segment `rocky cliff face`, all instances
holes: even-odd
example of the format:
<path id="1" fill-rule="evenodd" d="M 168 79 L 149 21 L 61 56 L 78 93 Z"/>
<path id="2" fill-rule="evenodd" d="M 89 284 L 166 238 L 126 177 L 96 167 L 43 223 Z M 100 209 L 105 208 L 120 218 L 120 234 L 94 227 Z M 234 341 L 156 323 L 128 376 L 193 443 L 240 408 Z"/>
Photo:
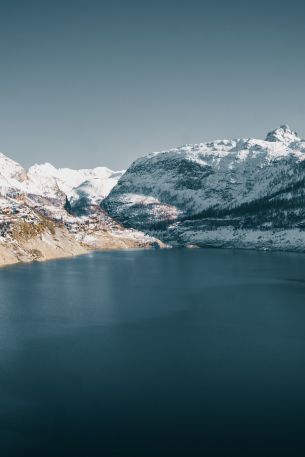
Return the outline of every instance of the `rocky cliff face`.
<path id="1" fill-rule="evenodd" d="M 122 224 L 140 229 L 155 235 L 172 244 L 185 245 L 190 244 L 232 247 L 249 247 L 267 249 L 290 249 L 305 250 L 305 141 L 300 139 L 288 126 L 284 125 L 268 134 L 265 140 L 249 139 L 224 140 L 185 146 L 167 151 L 151 154 L 134 162 L 102 203 L 103 208 L 113 217 Z"/>

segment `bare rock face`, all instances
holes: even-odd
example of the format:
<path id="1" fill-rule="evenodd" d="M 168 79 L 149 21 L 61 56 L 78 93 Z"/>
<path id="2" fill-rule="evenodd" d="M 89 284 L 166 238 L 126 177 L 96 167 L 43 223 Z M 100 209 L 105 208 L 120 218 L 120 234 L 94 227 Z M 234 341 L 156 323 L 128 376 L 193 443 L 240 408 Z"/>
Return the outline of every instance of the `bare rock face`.
<path id="1" fill-rule="evenodd" d="M 288 126 L 285 125 L 267 134 L 266 140 L 250 139 L 223 140 L 184 146 L 167 151 L 151 154 L 134 162 L 102 203 L 103 208 L 116 220 L 125 225 L 146 231 L 172 244 L 186 245 L 191 244 L 223 246 L 287 249 L 305 250 L 305 141 L 300 139 Z"/>

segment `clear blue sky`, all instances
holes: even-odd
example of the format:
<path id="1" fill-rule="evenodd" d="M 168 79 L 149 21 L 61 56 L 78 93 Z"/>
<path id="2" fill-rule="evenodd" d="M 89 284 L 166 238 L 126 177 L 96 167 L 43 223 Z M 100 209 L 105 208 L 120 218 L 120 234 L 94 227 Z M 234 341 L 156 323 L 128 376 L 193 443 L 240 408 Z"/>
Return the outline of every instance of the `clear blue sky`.
<path id="1" fill-rule="evenodd" d="M 115 169 L 122 169 L 140 155 L 181 144 L 227 137 L 264 137 L 267 132 L 285 122 L 305 138 L 305 92 L 304 88 L 305 66 L 305 1 L 193 1 L 152 1 L 38 0 L 0 0 L 0 150 L 26 166 L 36 162 L 50 161 L 57 166 L 86 167 L 105 165 Z"/>

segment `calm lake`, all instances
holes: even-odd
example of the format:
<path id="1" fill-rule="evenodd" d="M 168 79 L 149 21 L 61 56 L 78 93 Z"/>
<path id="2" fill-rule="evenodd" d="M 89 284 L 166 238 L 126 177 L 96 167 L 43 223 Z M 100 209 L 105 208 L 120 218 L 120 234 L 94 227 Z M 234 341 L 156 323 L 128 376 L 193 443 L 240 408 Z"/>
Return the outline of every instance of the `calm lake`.
<path id="1" fill-rule="evenodd" d="M 74 457 L 129 456 L 135 457 L 260 456 L 305 456 L 305 255 L 226 250 L 178 250 L 102 252 L 72 259 L 15 266 L 0 270 L 0 456 Z"/>

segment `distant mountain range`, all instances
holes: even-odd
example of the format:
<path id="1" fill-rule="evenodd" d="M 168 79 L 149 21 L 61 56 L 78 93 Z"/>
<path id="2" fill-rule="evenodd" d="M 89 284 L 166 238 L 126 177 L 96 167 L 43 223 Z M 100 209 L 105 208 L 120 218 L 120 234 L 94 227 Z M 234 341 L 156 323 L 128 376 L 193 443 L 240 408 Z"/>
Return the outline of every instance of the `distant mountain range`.
<path id="1" fill-rule="evenodd" d="M 32 166 L 27 172 L 21 165 L 0 153 L 0 191 L 2 196 L 9 196 L 15 192 L 26 194 L 29 196 L 34 195 L 51 199 L 67 198 L 72 205 L 82 198 L 87 200 L 88 206 L 99 204 L 117 182 L 122 175 L 124 171 L 114 172 L 105 167 L 99 167 L 92 169 L 85 169 L 75 170 L 67 168 L 58 169 L 48 163 Z"/>
<path id="2" fill-rule="evenodd" d="M 155 240 L 135 230 L 126 229 L 107 215 L 100 205 L 103 200 L 122 175 L 122 171 L 114 172 L 104 167 L 99 167 L 92 169 L 75 170 L 66 168 L 57 169 L 50 164 L 34 165 L 27 171 L 19 164 L 0 153 L 0 265 L 22 261 L 40 260 L 81 254 L 93 249 L 109 249 L 154 246 Z"/>
<path id="3" fill-rule="evenodd" d="M 208 246 L 305 251 L 305 143 L 286 124 L 268 133 L 265 140 L 249 139 L 221 140 L 185 146 L 149 155 L 136 160 L 126 171 L 114 172 L 104 167 L 76 170 L 66 168 L 57 169 L 50 164 L 34 165 L 27 172 L 21 165 L 0 153 L 0 265 L 20 261 L 40 260 L 83 253 L 91 249 L 159 246 L 165 243 L 170 246 Z"/>

